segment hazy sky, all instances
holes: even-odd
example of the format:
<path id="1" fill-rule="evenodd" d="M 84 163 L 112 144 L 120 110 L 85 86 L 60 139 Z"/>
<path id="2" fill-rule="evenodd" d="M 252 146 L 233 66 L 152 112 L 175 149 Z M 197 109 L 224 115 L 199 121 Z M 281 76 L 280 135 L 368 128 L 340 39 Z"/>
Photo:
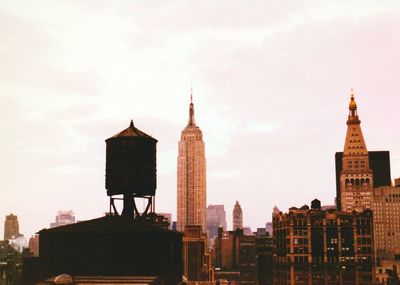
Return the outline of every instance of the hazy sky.
<path id="1" fill-rule="evenodd" d="M 105 140 L 128 126 L 131 118 L 138 128 L 158 139 L 158 168 L 157 211 L 172 212 L 175 220 L 177 149 L 181 131 L 187 123 L 190 87 L 192 81 L 197 125 L 202 129 L 206 146 L 207 166 L 207 204 L 224 204 L 230 229 L 234 202 L 239 200 L 244 212 L 244 224 L 256 229 L 271 220 L 271 212 L 274 205 L 285 211 L 291 206 L 302 206 L 317 197 L 325 204 L 333 204 L 335 193 L 334 152 L 343 150 L 350 89 L 354 88 L 364 135 L 369 150 L 390 150 L 392 178 L 400 177 L 400 78 L 400 1 L 231 1 L 98 1 L 0 1 L 0 175 L 0 233 L 2 239 L 4 215 L 12 212 L 19 216 L 21 232 L 28 236 L 50 224 L 59 209 L 75 211 L 78 220 L 98 217 L 109 208 L 104 186 L 105 164 Z"/>

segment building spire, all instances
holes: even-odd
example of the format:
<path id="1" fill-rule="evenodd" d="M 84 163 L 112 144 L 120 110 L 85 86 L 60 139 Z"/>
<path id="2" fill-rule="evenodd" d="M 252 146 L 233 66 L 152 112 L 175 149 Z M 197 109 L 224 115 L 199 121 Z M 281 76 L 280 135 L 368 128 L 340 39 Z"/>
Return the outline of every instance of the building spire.
<path id="1" fill-rule="evenodd" d="M 195 122 L 194 111 L 193 96 L 192 89 L 191 87 L 190 101 L 189 112 L 189 117 L 188 126 L 194 127 L 196 126 Z"/>
<path id="2" fill-rule="evenodd" d="M 354 91 L 352 87 L 351 90 L 351 96 L 349 106 L 349 114 L 347 123 L 360 123 L 359 118 L 358 120 L 357 108 L 357 104 L 354 97 Z"/>

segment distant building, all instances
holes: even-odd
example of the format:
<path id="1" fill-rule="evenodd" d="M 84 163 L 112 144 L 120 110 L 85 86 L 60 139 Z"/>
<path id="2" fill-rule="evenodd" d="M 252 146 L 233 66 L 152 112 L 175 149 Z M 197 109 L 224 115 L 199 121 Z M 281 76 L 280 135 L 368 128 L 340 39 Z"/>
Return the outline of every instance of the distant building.
<path id="1" fill-rule="evenodd" d="M 36 235 L 30 237 L 28 245 L 30 253 L 34 256 L 39 256 L 39 236 L 38 234 L 34 234 Z"/>
<path id="2" fill-rule="evenodd" d="M 250 227 L 243 227 L 243 232 L 245 236 L 253 235 L 253 233 Z"/>
<path id="3" fill-rule="evenodd" d="M 17 216 L 11 213 L 11 214 L 6 216 L 4 226 L 4 240 L 8 240 L 13 239 L 19 236 L 20 235 L 19 230 L 19 224 Z"/>
<path id="4" fill-rule="evenodd" d="M 213 281 L 214 277 L 211 257 L 208 252 L 207 239 L 207 235 L 203 233 L 200 225 L 194 225 L 190 226 L 185 226 L 183 241 L 183 251 L 184 275 L 188 281 Z"/>
<path id="5" fill-rule="evenodd" d="M 187 125 L 181 134 L 181 140 L 179 141 L 178 154 L 177 185 L 177 231 L 184 231 L 184 227 L 188 225 L 201 225 L 203 232 L 206 232 L 206 169 L 205 146 L 203 140 L 202 132 L 195 122 L 194 111 L 194 105 L 192 99 L 189 108 L 189 120 Z"/>
<path id="6" fill-rule="evenodd" d="M 336 205 L 323 205 L 322 207 L 321 205 L 321 210 L 336 210 Z"/>
<path id="7" fill-rule="evenodd" d="M 363 284 L 372 284 L 375 280 L 373 266 L 374 262 L 373 241 L 372 211 L 368 209 L 362 212 L 344 212 L 333 210 L 322 211 L 318 199 L 312 202 L 313 207 L 304 206 L 300 209 L 293 207 L 289 209 L 289 213 L 282 213 L 273 215 L 274 257 L 274 284 L 280 284 L 290 275 L 292 280 L 303 280 L 304 284 L 309 284 L 311 278 L 320 280 L 320 284 L 333 284 L 337 285 L 348 284 L 358 285 Z"/>
<path id="8" fill-rule="evenodd" d="M 266 232 L 270 233 L 268 234 L 272 236 L 273 230 L 273 226 L 272 222 L 267 222 L 266 225 Z"/>
<path id="9" fill-rule="evenodd" d="M 238 229 L 243 229 L 243 213 L 240 205 L 238 201 L 237 200 L 234 206 L 233 213 L 233 231 L 237 230 Z"/>
<path id="10" fill-rule="evenodd" d="M 209 238 L 213 239 L 214 238 L 218 235 L 218 227 L 222 227 L 225 231 L 227 227 L 226 218 L 226 214 L 224 209 L 224 205 L 208 205 L 207 209 L 206 210 L 206 221 L 207 231 L 209 235 Z"/>
<path id="11" fill-rule="evenodd" d="M 400 252 L 400 186 L 385 186 L 383 187 L 379 187 L 375 189 L 374 202 L 373 200 L 374 225 L 375 252 L 378 264 L 383 260 L 394 260 L 396 250 Z"/>
<path id="12" fill-rule="evenodd" d="M 257 228 L 255 235 L 256 233 L 256 237 L 259 237 L 267 235 L 267 233 L 266 228 Z M 269 236 L 269 233 L 268 234 Z"/>
<path id="13" fill-rule="evenodd" d="M 224 231 L 220 227 L 218 235 L 214 241 L 214 265 L 216 269 L 215 274 L 215 280 L 226 279 L 226 277 L 233 278 L 233 281 L 240 281 L 240 284 L 256 284 L 257 280 L 257 265 L 256 242 L 256 238 L 254 235 L 250 236 L 245 236 L 242 229 L 238 229 L 235 231 Z"/>
<path id="14" fill-rule="evenodd" d="M 50 224 L 50 228 L 53 228 L 66 225 L 75 223 L 75 216 L 73 211 L 71 210 L 67 211 L 63 211 L 59 210 L 55 219 L 55 222 Z"/>

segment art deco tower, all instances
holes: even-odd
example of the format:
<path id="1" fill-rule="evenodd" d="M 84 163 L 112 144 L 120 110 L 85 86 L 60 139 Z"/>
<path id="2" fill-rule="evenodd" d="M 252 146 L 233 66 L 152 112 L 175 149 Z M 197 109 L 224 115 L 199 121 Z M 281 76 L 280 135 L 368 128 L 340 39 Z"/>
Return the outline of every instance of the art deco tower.
<path id="1" fill-rule="evenodd" d="M 233 228 L 234 232 L 236 229 L 243 229 L 243 213 L 240 205 L 238 201 L 237 200 L 234 206 L 233 213 Z"/>
<path id="2" fill-rule="evenodd" d="M 189 108 L 189 120 L 187 125 L 181 134 L 181 140 L 179 141 L 177 179 L 177 231 L 184 231 L 185 225 L 201 225 L 203 232 L 206 232 L 206 170 L 205 147 L 202 137 L 202 132 L 195 122 L 194 111 L 194 106 L 191 95 L 191 102 Z"/>
<path id="3" fill-rule="evenodd" d="M 349 212 L 355 210 L 360 211 L 367 208 L 371 208 L 373 196 L 373 178 L 372 171 L 369 164 L 369 158 L 367 148 L 365 143 L 360 125 L 361 121 L 359 119 L 357 112 L 357 105 L 352 91 L 349 107 L 349 113 L 347 123 L 347 131 L 342 161 L 342 170 L 340 174 L 341 210 Z"/>
<path id="4" fill-rule="evenodd" d="M 17 216 L 12 214 L 6 216 L 4 226 L 4 240 L 7 240 L 15 238 L 19 236 L 20 235 L 19 230 L 19 224 Z"/>

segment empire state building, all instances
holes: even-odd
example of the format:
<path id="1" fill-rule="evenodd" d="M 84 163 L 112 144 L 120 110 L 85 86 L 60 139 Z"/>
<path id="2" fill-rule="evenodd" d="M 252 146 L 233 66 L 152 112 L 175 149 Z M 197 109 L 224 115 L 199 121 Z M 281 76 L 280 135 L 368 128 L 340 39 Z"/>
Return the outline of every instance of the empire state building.
<path id="1" fill-rule="evenodd" d="M 183 231 L 186 225 L 201 225 L 203 232 L 205 232 L 206 216 L 206 170 L 205 147 L 202 137 L 202 132 L 195 122 L 194 111 L 194 106 L 191 95 L 191 102 L 189 108 L 189 118 L 188 123 L 184 130 L 182 131 L 178 149 L 177 190 L 177 231 Z"/>

